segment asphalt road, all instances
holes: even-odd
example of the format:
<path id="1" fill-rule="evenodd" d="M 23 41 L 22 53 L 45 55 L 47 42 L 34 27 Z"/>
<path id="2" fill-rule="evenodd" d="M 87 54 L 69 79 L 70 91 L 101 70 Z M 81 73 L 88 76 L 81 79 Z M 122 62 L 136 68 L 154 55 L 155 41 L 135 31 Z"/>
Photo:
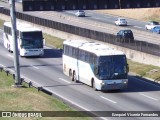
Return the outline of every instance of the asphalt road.
<path id="1" fill-rule="evenodd" d="M 115 16 L 111 15 L 98 12 L 89 10 L 87 10 L 85 11 L 86 15 L 86 19 L 88 19 L 98 21 L 104 23 L 105 23 L 113 25 L 115 24 L 114 21 L 117 20 L 118 17 L 120 17 L 120 14 L 119 16 Z M 147 31 L 145 29 L 145 25 L 148 23 L 144 21 L 140 21 L 132 19 L 126 18 L 126 19 L 128 22 L 128 27 L 126 28 L 134 28 L 139 30 L 143 30 Z M 75 16 L 75 12 L 77 11 L 63 11 L 67 14 L 70 15 Z"/>
<path id="2" fill-rule="evenodd" d="M 24 57 L 20 58 L 20 63 L 21 77 L 23 77 L 29 81 L 31 81 L 38 86 L 42 87 L 51 92 L 56 96 L 64 100 L 64 102 L 80 110 L 88 111 L 146 111 L 160 111 L 160 86 L 154 83 L 147 81 L 142 80 L 133 76 L 129 75 L 129 83 L 128 88 L 123 90 L 117 91 L 103 92 L 99 91 L 95 91 L 90 87 L 82 83 L 75 83 L 71 81 L 68 77 L 63 74 L 62 67 L 62 53 L 58 50 L 47 47 L 45 47 L 45 53 L 44 57 L 36 58 L 26 58 Z M 0 65 L 9 69 L 13 71 L 13 54 L 8 52 L 3 45 L 2 32 L 0 29 Z M 95 119 L 118 120 L 145 120 L 158 120 L 157 116 L 153 118 L 151 117 L 141 117 L 133 118 L 135 117 L 127 118 L 111 117 L 105 118 L 104 116 L 100 116 L 100 117 Z M 99 115 L 99 113 L 95 112 L 95 114 Z"/>

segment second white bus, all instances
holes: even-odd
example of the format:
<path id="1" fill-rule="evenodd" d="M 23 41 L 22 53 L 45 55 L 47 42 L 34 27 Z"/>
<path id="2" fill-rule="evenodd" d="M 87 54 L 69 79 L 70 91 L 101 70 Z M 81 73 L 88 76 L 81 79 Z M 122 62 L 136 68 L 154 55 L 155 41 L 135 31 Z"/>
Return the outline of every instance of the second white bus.
<path id="1" fill-rule="evenodd" d="M 63 71 L 66 75 L 70 77 L 72 81 L 79 81 L 93 87 L 96 90 L 117 90 L 126 88 L 128 84 L 128 66 L 126 58 L 126 55 L 122 52 L 111 48 L 105 45 L 93 42 L 86 41 L 82 40 L 67 40 L 63 42 L 63 51 L 64 49 L 63 56 Z"/>
<path id="2" fill-rule="evenodd" d="M 44 48 L 43 50 L 44 41 L 43 37 L 42 30 L 31 26 L 32 25 L 21 23 L 17 23 L 16 27 L 17 27 L 16 33 L 17 37 L 18 47 L 20 56 L 43 56 L 44 54 Z M 14 41 L 13 43 L 13 38 L 11 28 L 12 28 L 11 26 L 11 22 L 5 22 L 3 27 L 4 29 L 3 36 L 4 44 L 5 48 L 7 48 L 9 52 L 13 52 L 14 47 L 13 45 Z"/>

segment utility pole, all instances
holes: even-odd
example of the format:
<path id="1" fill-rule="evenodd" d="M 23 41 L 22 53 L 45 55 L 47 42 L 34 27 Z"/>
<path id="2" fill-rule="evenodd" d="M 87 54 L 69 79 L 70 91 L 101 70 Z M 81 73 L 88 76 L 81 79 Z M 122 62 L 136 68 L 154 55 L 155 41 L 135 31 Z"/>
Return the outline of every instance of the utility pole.
<path id="1" fill-rule="evenodd" d="M 13 39 L 14 43 L 13 41 L 14 47 L 13 53 L 14 55 L 14 61 L 15 75 L 15 86 L 17 86 L 21 85 L 20 74 L 19 60 L 18 45 L 17 40 L 16 27 L 16 23 L 15 8 L 15 0 L 9 0 L 10 8 L 11 23 L 12 25 L 12 33 Z"/>

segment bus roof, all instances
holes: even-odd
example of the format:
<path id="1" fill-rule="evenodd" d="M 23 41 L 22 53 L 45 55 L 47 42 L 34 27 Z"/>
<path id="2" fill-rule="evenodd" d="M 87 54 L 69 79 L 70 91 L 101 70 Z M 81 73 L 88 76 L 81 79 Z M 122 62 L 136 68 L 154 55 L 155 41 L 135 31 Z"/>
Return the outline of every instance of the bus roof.
<path id="1" fill-rule="evenodd" d="M 34 31 L 43 31 L 40 29 L 32 26 L 32 25 L 24 23 L 21 23 L 17 22 L 17 27 L 16 25 L 17 30 L 22 31 L 20 32 Z M 11 27 L 11 22 L 5 22 L 4 25 L 10 27 Z"/>
<path id="2" fill-rule="evenodd" d="M 62 43 L 64 44 L 78 48 L 95 54 L 98 56 L 114 55 L 124 55 L 124 54 L 123 52 L 110 47 L 106 45 L 94 42 L 92 42 L 84 40 L 67 40 Z"/>

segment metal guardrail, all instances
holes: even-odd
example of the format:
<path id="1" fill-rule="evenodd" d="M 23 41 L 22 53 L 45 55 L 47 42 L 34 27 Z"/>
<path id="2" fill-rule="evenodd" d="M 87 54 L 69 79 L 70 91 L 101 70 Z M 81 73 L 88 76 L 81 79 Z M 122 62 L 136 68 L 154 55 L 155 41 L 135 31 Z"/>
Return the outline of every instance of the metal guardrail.
<path id="1" fill-rule="evenodd" d="M 94 39 L 100 41 L 109 43 L 120 46 L 124 47 L 138 51 L 139 51 L 150 54 L 158 56 L 160 56 L 160 45 L 150 43 L 143 41 L 139 41 L 135 40 L 135 42 L 133 42 L 128 39 L 124 39 L 123 41 L 119 41 L 116 36 L 116 35 L 111 34 L 98 31 L 91 30 L 86 28 L 83 28 L 63 23 L 62 23 L 55 21 L 37 17 L 26 14 L 20 12 L 16 12 L 16 17 L 19 19 L 23 20 L 36 24 L 47 27 L 55 29 L 66 32 L 73 34 L 80 35 L 78 36 L 86 37 L 92 39 Z M 0 13 L 4 14 L 9 16 L 11 11 L 5 8 L 0 8 Z"/>
<path id="2" fill-rule="evenodd" d="M 37 88 L 38 91 L 42 91 L 46 93 L 51 95 L 53 93 L 51 93 L 43 88 L 40 84 L 37 83 L 32 80 L 27 79 L 23 77 L 21 77 L 20 80 L 20 85 L 16 87 L 21 87 L 23 83 L 27 83 L 29 88 L 32 87 Z M 15 72 L 11 69 L 7 67 L 1 67 L 0 65 L 0 72 L 3 72 L 3 70 L 6 74 L 6 76 L 9 76 L 9 73 L 13 78 L 14 81 L 15 79 Z"/>

